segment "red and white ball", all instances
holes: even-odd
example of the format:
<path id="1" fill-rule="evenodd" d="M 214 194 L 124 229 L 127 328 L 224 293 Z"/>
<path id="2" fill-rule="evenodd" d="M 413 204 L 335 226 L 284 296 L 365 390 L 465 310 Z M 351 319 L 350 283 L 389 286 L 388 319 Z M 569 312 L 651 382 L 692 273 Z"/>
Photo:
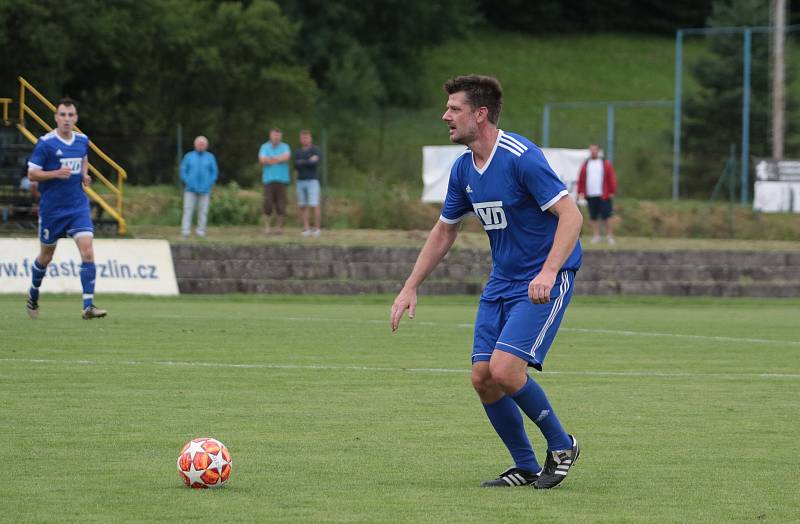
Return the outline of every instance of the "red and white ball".
<path id="1" fill-rule="evenodd" d="M 177 460 L 177 466 L 184 483 L 187 487 L 201 489 L 222 487 L 230 477 L 232 462 L 231 456 L 226 446 L 221 442 L 213 438 L 196 438 L 184 445 Z"/>

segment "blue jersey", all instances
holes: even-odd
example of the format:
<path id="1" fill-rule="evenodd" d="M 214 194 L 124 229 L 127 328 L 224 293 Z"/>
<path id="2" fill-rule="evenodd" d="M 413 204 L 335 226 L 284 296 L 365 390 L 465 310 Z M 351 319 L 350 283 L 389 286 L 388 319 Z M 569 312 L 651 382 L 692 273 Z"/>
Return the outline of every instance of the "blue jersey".
<path id="1" fill-rule="evenodd" d="M 29 159 L 28 166 L 46 171 L 58 170 L 63 166 L 68 166 L 71 170 L 71 176 L 67 179 L 52 179 L 39 182 L 38 187 L 41 197 L 39 210 L 40 216 L 50 216 L 67 214 L 83 208 L 88 209 L 88 198 L 85 193 L 82 185 L 83 163 L 88 154 L 89 140 L 86 135 L 73 132 L 72 140 L 68 142 L 59 137 L 54 130 L 39 138 Z"/>
<path id="2" fill-rule="evenodd" d="M 470 149 L 458 158 L 452 167 L 447 193 L 440 220 L 447 223 L 457 223 L 469 214 L 477 215 L 489 237 L 493 263 L 491 274 L 483 294 L 484 298 L 491 300 L 527 292 L 527 285 L 541 270 L 553 244 L 558 218 L 547 210 L 561 198 L 569 198 L 566 186 L 552 170 L 539 147 L 523 136 L 500 131 L 491 155 L 481 170 L 477 169 Z M 561 269 L 576 270 L 581 266 L 582 252 L 579 241 Z"/>

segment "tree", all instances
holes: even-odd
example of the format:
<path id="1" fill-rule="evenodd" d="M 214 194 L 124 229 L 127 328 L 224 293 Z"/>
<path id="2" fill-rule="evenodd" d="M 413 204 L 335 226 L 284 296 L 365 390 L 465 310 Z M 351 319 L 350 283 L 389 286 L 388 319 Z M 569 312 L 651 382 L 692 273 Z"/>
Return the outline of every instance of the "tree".
<path id="1" fill-rule="evenodd" d="M 642 0 L 635 2 L 624 0 L 608 0 L 601 2 L 590 0 L 575 0 L 568 2 L 560 0 L 507 0 L 500 2 L 489 0 L 481 0 L 481 9 L 485 17 L 497 27 L 516 30 L 533 34 L 573 32 L 632 31 L 646 33 L 672 34 L 678 28 L 701 26 L 711 11 L 711 0 L 674 0 L 667 2 L 660 0 Z"/>
<path id="2" fill-rule="evenodd" d="M 682 148 L 684 152 L 682 190 L 689 196 L 708 197 L 719 177 L 731 144 L 740 144 L 742 128 L 742 101 L 743 39 L 741 34 L 728 35 L 712 35 L 707 38 L 709 53 L 692 64 L 689 69 L 700 88 L 687 96 L 682 121 Z M 769 35 L 754 35 L 752 42 L 750 114 L 750 153 L 753 157 L 770 156 L 770 74 Z M 761 0 L 732 0 L 716 2 L 707 23 L 711 27 L 765 26 L 769 24 L 769 11 Z M 797 150 L 797 126 L 791 123 L 797 119 L 787 118 L 787 153 Z M 787 97 L 787 112 L 797 105 L 788 92 Z"/>
<path id="3" fill-rule="evenodd" d="M 445 0 L 434 2 L 423 0 L 378 0 L 370 2 L 359 0 L 278 0 L 286 13 L 300 25 L 297 52 L 310 68 L 311 74 L 322 90 L 323 98 L 358 98 L 359 103 L 348 106 L 343 110 L 362 112 L 365 107 L 413 105 L 420 101 L 418 78 L 424 50 L 449 38 L 461 36 L 477 20 L 478 14 L 476 0 Z M 344 63 L 364 81 L 363 90 L 357 85 L 340 82 L 337 77 Z"/>
<path id="4" fill-rule="evenodd" d="M 4 94 L 16 93 L 16 75 L 23 75 L 53 101 L 68 93 L 79 102 L 82 128 L 128 170 L 132 182 L 141 183 L 172 180 L 175 163 L 175 124 L 182 123 L 189 141 L 194 133 L 207 135 L 218 158 L 224 179 L 241 181 L 256 170 L 255 153 L 271 125 L 300 118 L 312 112 L 318 92 L 313 80 L 295 52 L 297 28 L 272 0 L 253 0 L 245 2 L 202 0 L 75 0 L 71 2 L 0 0 L 0 11 L 5 17 L 0 23 L 0 42 L 4 43 L 0 74 L 0 88 Z"/>

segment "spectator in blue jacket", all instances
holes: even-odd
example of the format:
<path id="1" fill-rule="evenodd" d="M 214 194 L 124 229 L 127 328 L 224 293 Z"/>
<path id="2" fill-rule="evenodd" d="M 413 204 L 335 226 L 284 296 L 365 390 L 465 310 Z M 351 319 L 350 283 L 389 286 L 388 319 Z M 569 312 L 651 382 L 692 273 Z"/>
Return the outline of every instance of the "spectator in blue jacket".
<path id="1" fill-rule="evenodd" d="M 191 232 L 192 220 L 196 206 L 198 211 L 196 232 L 199 237 L 205 236 L 210 196 L 211 191 L 218 177 L 218 168 L 214 154 L 208 151 L 208 139 L 203 136 L 197 136 L 194 141 L 194 151 L 189 152 L 183 157 L 180 168 L 180 176 L 185 186 L 183 212 L 181 228 L 183 237 L 188 238 Z"/>

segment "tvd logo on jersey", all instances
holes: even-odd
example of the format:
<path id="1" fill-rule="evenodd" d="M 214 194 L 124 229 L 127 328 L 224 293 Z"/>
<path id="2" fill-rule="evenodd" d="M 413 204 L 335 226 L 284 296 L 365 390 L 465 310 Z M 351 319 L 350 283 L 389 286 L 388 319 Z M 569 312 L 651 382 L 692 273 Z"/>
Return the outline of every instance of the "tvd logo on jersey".
<path id="1" fill-rule="evenodd" d="M 82 170 L 82 158 L 61 158 L 60 161 L 62 167 L 68 167 L 71 171 L 72 174 L 80 174 Z"/>
<path id="2" fill-rule="evenodd" d="M 493 201 L 489 202 L 472 203 L 476 214 L 481 221 L 485 230 L 505 229 L 508 225 L 505 214 L 502 207 L 502 201 Z"/>

